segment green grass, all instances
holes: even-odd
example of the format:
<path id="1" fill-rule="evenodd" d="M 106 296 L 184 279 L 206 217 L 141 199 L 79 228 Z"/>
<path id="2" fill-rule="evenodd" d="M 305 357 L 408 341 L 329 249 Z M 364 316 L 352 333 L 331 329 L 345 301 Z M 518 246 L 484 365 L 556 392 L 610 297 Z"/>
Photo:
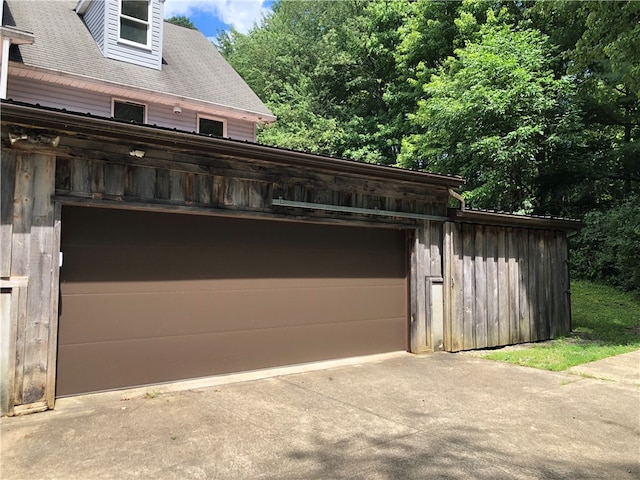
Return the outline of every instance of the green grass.
<path id="1" fill-rule="evenodd" d="M 611 287 L 583 281 L 573 281 L 572 286 L 572 317 L 573 331 L 571 335 L 548 342 L 527 345 L 523 348 L 505 349 L 482 353 L 484 358 L 555 371 L 561 371 L 574 366 L 612 356 L 640 349 L 640 298 L 636 295 L 619 291 Z"/>

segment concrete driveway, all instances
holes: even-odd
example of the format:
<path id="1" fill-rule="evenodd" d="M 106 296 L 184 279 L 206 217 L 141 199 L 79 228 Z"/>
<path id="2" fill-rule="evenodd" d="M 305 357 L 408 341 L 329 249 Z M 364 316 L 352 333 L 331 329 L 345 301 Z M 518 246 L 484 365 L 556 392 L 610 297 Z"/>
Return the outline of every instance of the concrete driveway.
<path id="1" fill-rule="evenodd" d="M 597 379 L 569 373 L 554 373 L 499 363 L 465 355 L 440 353 L 426 356 L 414 356 L 402 353 L 375 357 L 338 367 L 228 384 L 248 377 L 236 377 L 72 398 L 59 401 L 55 411 L 2 420 L 2 479 L 247 479 L 251 478 L 346 479 L 474 478 L 483 479 L 640 479 L 640 388 L 634 382 Z"/>

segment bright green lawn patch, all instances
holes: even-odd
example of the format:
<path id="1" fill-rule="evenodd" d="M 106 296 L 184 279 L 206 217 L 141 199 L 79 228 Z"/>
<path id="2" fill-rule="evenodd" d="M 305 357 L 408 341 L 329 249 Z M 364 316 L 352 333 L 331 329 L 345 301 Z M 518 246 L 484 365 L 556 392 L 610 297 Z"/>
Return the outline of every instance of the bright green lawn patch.
<path id="1" fill-rule="evenodd" d="M 570 336 L 552 341 L 538 344 L 532 344 L 519 349 L 493 351 L 481 354 L 484 358 L 555 371 L 560 371 L 581 364 L 640 349 L 640 298 L 629 293 L 622 292 L 611 287 L 583 281 L 573 281 L 572 286 L 572 317 L 573 331 Z"/>

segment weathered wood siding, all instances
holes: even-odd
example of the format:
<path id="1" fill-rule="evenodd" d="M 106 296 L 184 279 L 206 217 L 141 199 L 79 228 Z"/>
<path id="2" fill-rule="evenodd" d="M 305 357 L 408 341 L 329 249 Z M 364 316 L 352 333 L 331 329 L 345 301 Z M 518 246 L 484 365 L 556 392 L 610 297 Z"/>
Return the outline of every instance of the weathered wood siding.
<path id="1" fill-rule="evenodd" d="M 410 299 L 411 314 L 410 323 L 410 348 L 412 353 L 421 353 L 443 349 L 442 289 L 443 276 L 442 259 L 442 241 L 443 227 L 441 222 L 425 220 L 419 223 L 413 236 L 413 244 L 410 249 L 411 253 L 410 264 L 410 284 L 412 285 Z"/>
<path id="2" fill-rule="evenodd" d="M 55 193 L 58 198 L 67 202 L 80 202 L 126 208 L 142 208 L 163 210 L 196 211 L 203 213 L 261 216 L 296 219 L 315 219 L 333 222 L 359 222 L 386 226 L 403 226 L 409 229 L 415 228 L 416 220 L 387 217 L 373 217 L 355 213 L 341 213 L 272 206 L 272 199 L 277 198 L 292 201 L 433 215 L 445 215 L 447 194 L 446 188 L 434 186 L 430 192 L 414 185 L 359 178 L 253 160 L 221 157 L 214 151 L 193 155 L 149 147 L 140 147 L 144 152 L 144 158 L 129 155 L 130 147 L 114 143 L 84 140 L 69 136 L 63 139 L 57 150 Z"/>
<path id="3" fill-rule="evenodd" d="M 10 78 L 8 84 L 8 98 L 17 101 L 32 104 L 37 104 L 48 107 L 64 109 L 74 112 L 86 113 L 107 118 L 111 117 L 112 96 L 107 94 L 78 89 L 71 89 L 66 86 L 24 78 Z M 174 114 L 172 106 L 157 104 L 147 104 L 147 122 L 151 125 L 191 132 L 196 132 L 198 127 L 197 120 L 197 111 L 184 108 L 181 114 Z M 227 118 L 227 136 L 235 140 L 255 142 L 255 123 L 234 118 Z M 135 102 L 135 96 L 130 100 Z"/>
<path id="4" fill-rule="evenodd" d="M 54 191 L 55 157 L 51 155 L 3 150 L 1 167 L 2 189 L 0 201 L 2 228 L 0 238 L 0 284 L 2 288 L 1 317 L 2 350 L 9 353 L 2 356 L 2 387 L 0 391 L 0 401 L 3 413 L 16 413 L 20 411 L 39 410 L 53 407 L 55 382 L 55 342 L 57 331 L 57 312 L 59 261 L 58 257 L 60 228 L 59 211 L 51 200 Z"/>
<path id="5" fill-rule="evenodd" d="M 445 350 L 450 351 L 468 350 L 550 339 L 570 332 L 570 301 L 567 242 L 565 232 L 449 222 L 445 224 L 444 248 L 445 252 Z"/>

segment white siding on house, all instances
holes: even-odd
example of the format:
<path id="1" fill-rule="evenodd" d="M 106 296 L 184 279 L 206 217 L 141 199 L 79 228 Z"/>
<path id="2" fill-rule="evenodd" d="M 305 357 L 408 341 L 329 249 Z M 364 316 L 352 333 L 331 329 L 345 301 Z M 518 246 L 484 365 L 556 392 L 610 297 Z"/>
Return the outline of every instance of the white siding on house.
<path id="1" fill-rule="evenodd" d="M 162 105 L 149 105 L 148 116 L 148 123 L 169 128 L 174 128 L 189 132 L 197 132 L 197 114 L 202 112 L 182 109 L 182 113 L 178 114 L 173 113 L 173 108 Z M 255 124 L 252 122 L 231 118 L 226 120 L 227 124 L 227 137 L 238 140 L 255 142 Z M 223 118 L 216 114 L 216 117 Z"/>
<path id="2" fill-rule="evenodd" d="M 29 79 L 9 77 L 7 98 L 17 101 L 62 109 L 74 112 L 86 113 L 109 118 L 112 114 L 112 96 L 80 89 L 72 89 L 68 87 Z M 173 113 L 173 107 L 159 104 L 147 104 L 147 124 L 191 132 L 197 132 L 197 111 L 184 109 L 180 114 Z M 255 127 L 253 122 L 234 119 L 227 119 L 227 137 L 238 140 L 255 142 Z M 133 102 L 144 103 L 134 97 L 128 99 Z"/>
<path id="3" fill-rule="evenodd" d="M 64 109 L 75 112 L 88 113 L 99 116 L 111 117 L 111 97 L 107 95 L 84 90 L 72 89 L 68 87 L 29 79 L 9 77 L 7 98 L 17 101 L 33 104 L 39 104 L 43 106 Z"/>
<path id="4" fill-rule="evenodd" d="M 227 135 L 231 138 L 239 140 L 247 140 L 245 141 L 255 142 L 256 132 L 255 123 L 236 119 L 229 119 L 227 122 Z"/>
<path id="5" fill-rule="evenodd" d="M 90 3 L 86 11 L 83 16 L 83 19 L 87 27 L 103 54 L 105 54 L 104 47 L 104 36 L 106 23 L 105 12 L 105 0 L 95 0 Z"/>
<path id="6" fill-rule="evenodd" d="M 152 12 L 150 20 L 151 26 L 151 50 L 141 48 L 118 42 L 119 28 L 119 0 L 108 0 L 107 21 L 106 51 L 105 56 L 109 58 L 147 67 L 160 70 L 162 63 L 162 28 L 163 24 L 162 13 L 162 3 L 158 0 L 151 0 L 152 4 Z"/>

